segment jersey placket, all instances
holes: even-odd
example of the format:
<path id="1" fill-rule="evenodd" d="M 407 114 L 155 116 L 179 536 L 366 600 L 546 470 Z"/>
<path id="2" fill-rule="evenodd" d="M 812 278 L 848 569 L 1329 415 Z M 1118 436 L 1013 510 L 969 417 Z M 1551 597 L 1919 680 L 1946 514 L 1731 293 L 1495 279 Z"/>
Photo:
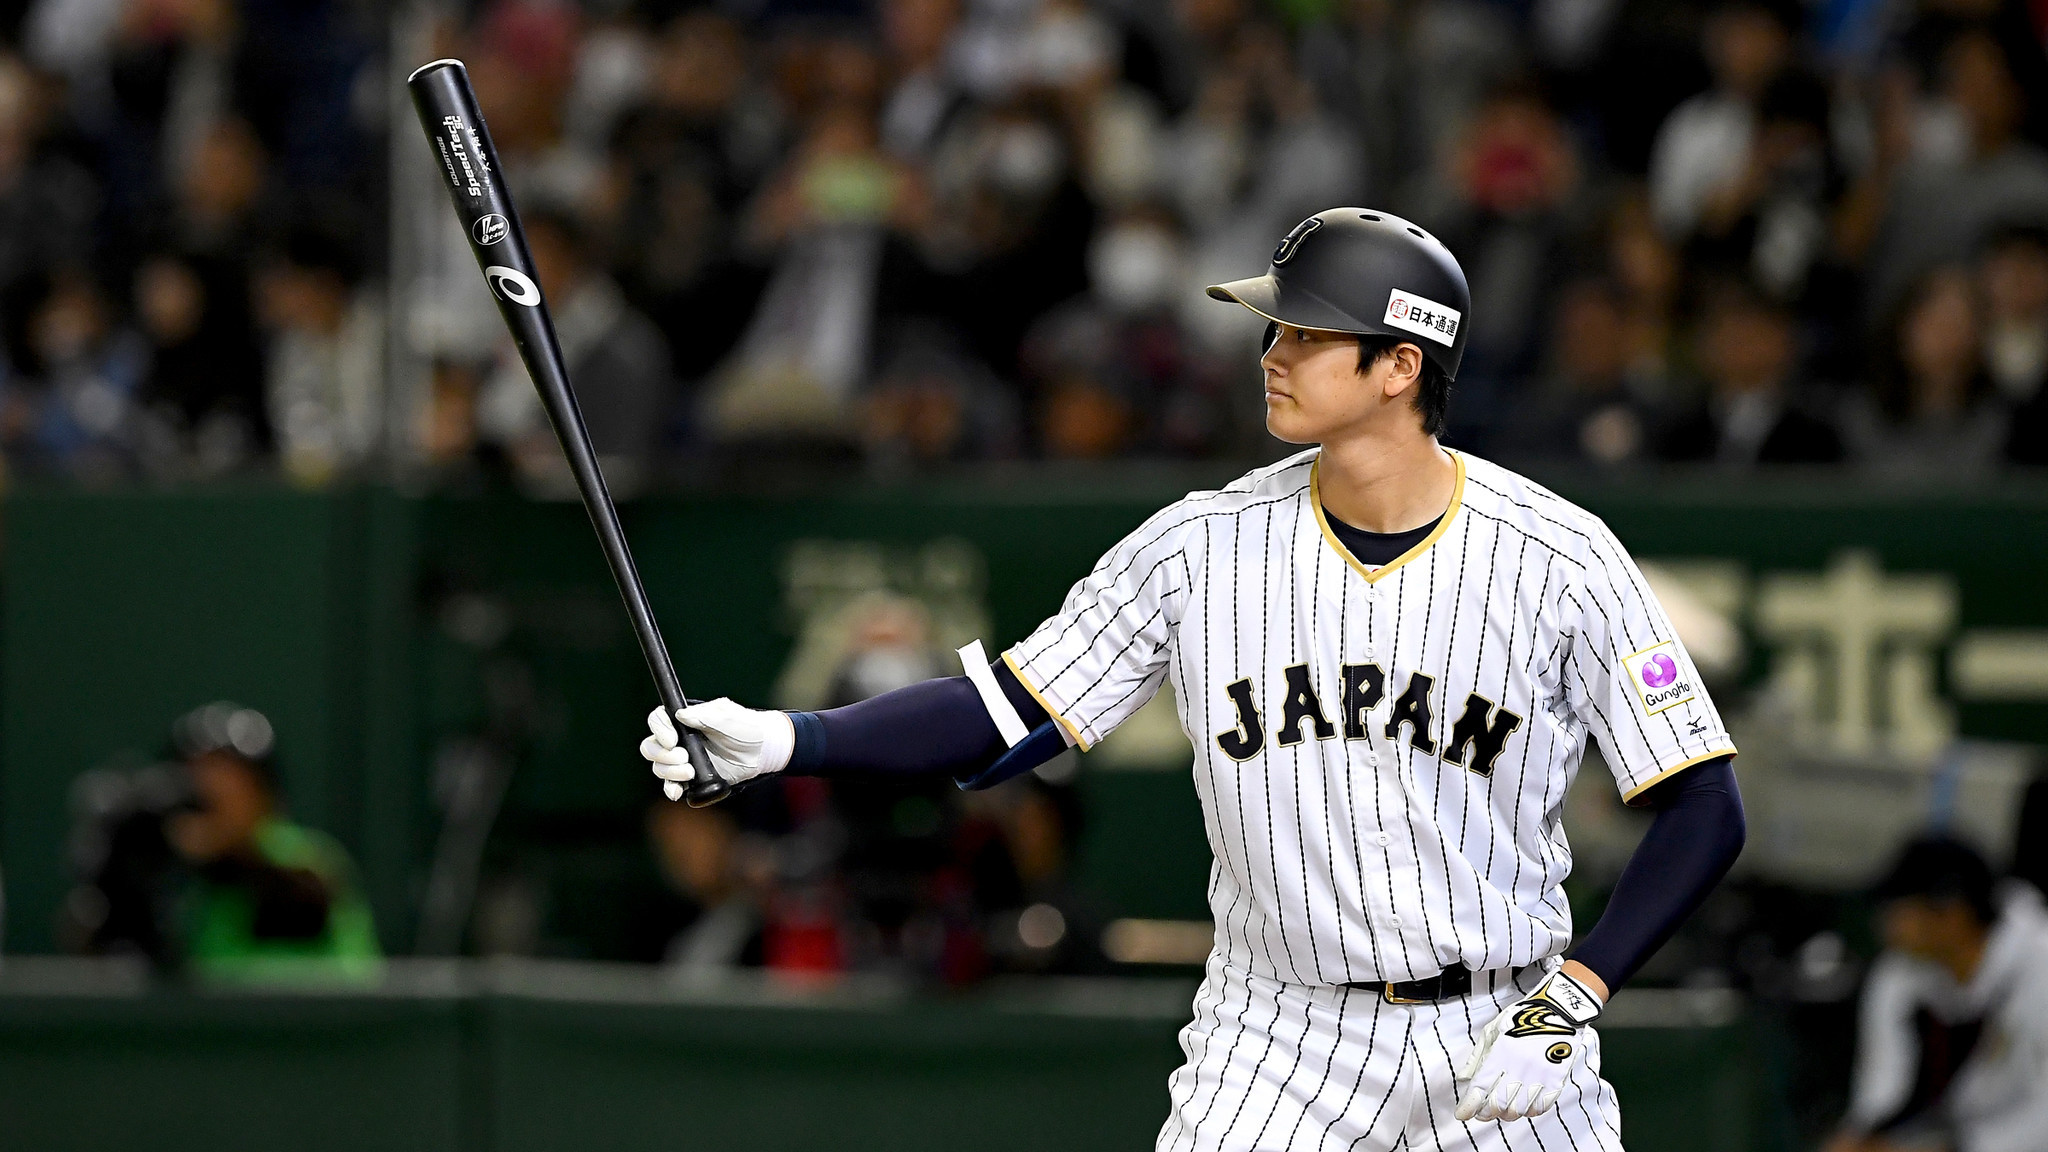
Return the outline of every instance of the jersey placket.
<path id="1" fill-rule="evenodd" d="M 1382 802 L 1375 805 L 1378 826 L 1365 836 L 1386 883 L 1363 893 L 1384 957 L 1399 956 L 1408 973 L 1378 972 L 1379 978 L 1392 979 L 1425 974 L 1416 963 L 1411 934 L 1419 927 L 1419 908 L 1410 910 L 1405 918 L 1401 915 L 1399 893 L 1418 884 L 1417 865 L 1408 846 L 1411 839 L 1411 807 L 1414 802 L 1400 767 L 1398 742 L 1385 737 L 1380 714 L 1386 703 L 1384 697 L 1367 716 L 1363 749 L 1353 754 L 1355 762 L 1364 768 L 1375 789 L 1382 791 Z M 1393 650 L 1389 639 L 1398 635 L 1392 596 L 1381 583 L 1358 576 L 1354 584 L 1367 620 L 1365 648 L 1357 655 L 1364 662 L 1382 667 L 1391 682 Z M 1406 573 L 1392 573 L 1392 581 L 1401 581 Z M 1399 825 L 1391 824 L 1389 818 L 1398 816 Z"/>

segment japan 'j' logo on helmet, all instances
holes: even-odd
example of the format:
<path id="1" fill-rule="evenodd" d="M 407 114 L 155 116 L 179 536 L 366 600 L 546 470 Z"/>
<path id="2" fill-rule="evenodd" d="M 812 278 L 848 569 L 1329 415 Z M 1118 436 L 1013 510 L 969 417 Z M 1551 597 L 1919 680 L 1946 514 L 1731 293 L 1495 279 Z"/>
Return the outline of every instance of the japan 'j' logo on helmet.
<path id="1" fill-rule="evenodd" d="M 1312 216 L 1304 220 L 1285 236 L 1278 245 L 1272 257 L 1272 263 L 1276 265 L 1285 264 L 1298 250 L 1301 243 L 1309 234 L 1322 226 L 1323 222 L 1319 217 Z"/>

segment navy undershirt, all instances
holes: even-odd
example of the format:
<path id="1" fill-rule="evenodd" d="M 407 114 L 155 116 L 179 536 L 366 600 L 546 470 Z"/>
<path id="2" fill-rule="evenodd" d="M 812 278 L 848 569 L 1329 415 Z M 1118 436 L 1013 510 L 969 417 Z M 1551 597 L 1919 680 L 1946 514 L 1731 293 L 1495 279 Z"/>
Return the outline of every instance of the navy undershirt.
<path id="1" fill-rule="evenodd" d="M 1441 515 L 1419 528 L 1393 533 L 1378 533 L 1356 528 L 1338 519 L 1324 507 L 1324 517 L 1332 532 L 1359 563 L 1376 568 L 1390 563 L 1412 549 L 1431 533 L 1443 519 Z"/>
<path id="2" fill-rule="evenodd" d="M 1598 975 L 1611 991 L 1620 988 L 1658 950 L 1706 898 L 1739 856 L 1746 837 L 1746 819 L 1730 755 L 1696 765 L 1651 787 L 1642 799 L 1658 813 L 1625 867 L 1599 920 L 1570 955 Z"/>
<path id="3" fill-rule="evenodd" d="M 921 682 L 853 704 L 823 712 L 790 712 L 796 738 L 788 773 L 793 775 L 838 776 L 951 774 L 963 780 L 992 764 L 1007 748 L 977 689 L 965 675 Z M 1003 661 L 999 660 L 990 665 L 997 683 L 1029 731 L 1051 718 Z"/>

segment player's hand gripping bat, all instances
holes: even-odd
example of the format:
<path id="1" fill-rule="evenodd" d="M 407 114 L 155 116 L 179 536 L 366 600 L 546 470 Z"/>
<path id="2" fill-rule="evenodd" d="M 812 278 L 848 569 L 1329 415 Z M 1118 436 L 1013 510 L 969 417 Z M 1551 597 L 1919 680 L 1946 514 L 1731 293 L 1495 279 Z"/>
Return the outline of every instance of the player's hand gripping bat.
<path id="1" fill-rule="evenodd" d="M 510 193 L 501 182 L 497 156 L 462 62 L 446 58 L 421 66 L 406 82 L 427 136 L 433 146 L 470 245 L 553 425 L 630 616 L 639 642 L 669 716 L 690 702 L 685 699 L 626 542 L 614 504 L 598 466 Z M 732 789 L 716 771 L 700 734 L 685 727 L 681 735 L 695 775 L 686 792 L 689 803 L 700 808 L 724 798 Z M 670 782 L 665 788 L 671 800 L 682 798 L 682 786 Z"/>

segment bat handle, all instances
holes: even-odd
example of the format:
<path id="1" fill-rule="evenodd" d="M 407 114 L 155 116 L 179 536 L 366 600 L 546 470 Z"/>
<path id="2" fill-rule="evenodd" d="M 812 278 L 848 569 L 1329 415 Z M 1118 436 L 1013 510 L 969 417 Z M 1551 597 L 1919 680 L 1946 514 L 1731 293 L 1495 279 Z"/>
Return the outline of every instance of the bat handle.
<path id="1" fill-rule="evenodd" d="M 717 772 L 701 734 L 695 730 L 685 727 L 681 731 L 681 741 L 693 768 L 693 780 L 686 786 L 685 799 L 689 806 L 695 808 L 707 807 L 725 799 L 732 791 L 732 785 Z"/>
<path id="2" fill-rule="evenodd" d="M 677 721 L 680 740 L 693 769 L 693 778 L 678 795 L 673 784 L 669 786 L 670 799 L 684 799 L 691 807 L 702 808 L 720 802 L 732 793 L 733 787 L 718 771 L 700 732 Z M 650 661 L 668 713 L 673 720 L 682 707 L 698 703 L 683 696 L 677 683 L 665 649 L 656 633 Z"/>

